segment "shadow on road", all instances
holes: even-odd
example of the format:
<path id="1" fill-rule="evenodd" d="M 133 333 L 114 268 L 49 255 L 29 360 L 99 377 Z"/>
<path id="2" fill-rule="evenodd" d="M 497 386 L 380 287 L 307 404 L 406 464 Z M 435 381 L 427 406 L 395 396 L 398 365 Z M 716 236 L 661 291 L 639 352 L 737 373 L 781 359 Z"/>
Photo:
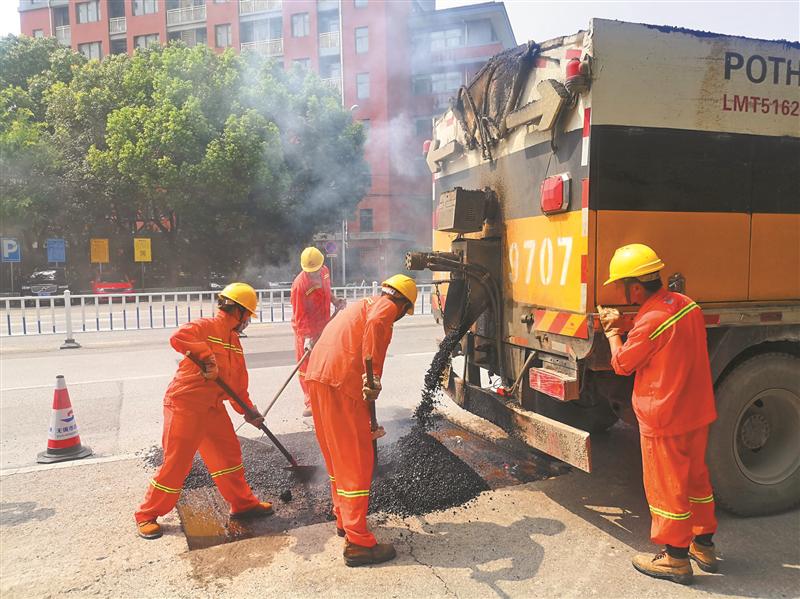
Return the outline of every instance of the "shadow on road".
<path id="1" fill-rule="evenodd" d="M 503 581 L 517 581 L 530 579 L 536 576 L 544 558 L 544 547 L 535 541 L 537 536 L 552 536 L 562 533 L 566 528 L 563 523 L 555 519 L 526 516 L 507 525 L 477 521 L 463 523 L 441 522 L 432 524 L 420 518 L 423 533 L 407 530 L 399 532 L 398 541 L 407 545 L 406 551 L 414 561 L 432 568 L 469 569 L 471 579 L 488 587 L 501 598 L 510 597 L 498 584 Z"/>
<path id="2" fill-rule="evenodd" d="M 568 476 L 542 481 L 536 484 L 536 488 L 573 513 L 631 548 L 631 556 L 636 552 L 656 553 L 657 547 L 649 542 L 650 516 L 642 484 L 641 457 L 637 430 L 619 423 L 606 433 L 592 435 L 593 474 L 576 471 Z M 695 566 L 695 588 L 717 594 L 749 597 L 778 596 L 796 596 L 800 585 L 800 510 L 765 517 L 743 518 L 718 510 L 719 528 L 715 541 L 721 560 L 719 575 L 705 575 Z M 781 595 L 780 590 L 785 588 L 785 594 Z"/>
<path id="3" fill-rule="evenodd" d="M 5 527 L 15 526 L 21 524 L 32 521 L 42 521 L 52 517 L 56 513 L 55 509 L 49 508 L 38 508 L 36 502 L 4 502 L 0 504 L 0 526 Z"/>

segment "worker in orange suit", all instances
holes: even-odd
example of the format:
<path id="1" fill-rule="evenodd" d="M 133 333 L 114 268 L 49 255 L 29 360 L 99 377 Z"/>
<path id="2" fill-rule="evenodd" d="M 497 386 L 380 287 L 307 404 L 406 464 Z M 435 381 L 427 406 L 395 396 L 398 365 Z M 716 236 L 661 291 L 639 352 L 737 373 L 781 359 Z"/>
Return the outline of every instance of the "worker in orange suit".
<path id="1" fill-rule="evenodd" d="M 248 396 L 248 376 L 239 335 L 248 325 L 257 305 L 256 293 L 251 286 L 244 283 L 231 283 L 219 295 L 217 316 L 192 321 L 179 328 L 170 339 L 171 346 L 183 355 L 190 352 L 204 363 L 202 371 L 188 358 L 183 359 L 164 396 L 163 463 L 151 480 L 143 502 L 135 514 L 139 536 L 148 539 L 160 538 L 163 534 L 157 518 L 170 512 L 177 504 L 183 483 L 191 468 L 194 456 L 198 450 L 212 478 L 224 499 L 231 505 L 231 518 L 247 518 L 273 514 L 272 503 L 258 501 L 245 479 L 240 445 L 223 402 L 229 397 L 213 381 L 220 376 L 256 414 L 258 412 Z M 263 417 L 253 418 L 245 414 L 247 421 L 257 427 L 263 422 Z M 243 413 L 239 405 L 231 402 L 236 412 Z"/>
<path id="2" fill-rule="evenodd" d="M 644 488 L 652 517 L 651 538 L 654 543 L 664 545 L 665 549 L 654 556 L 643 554 L 633 557 L 633 566 L 639 571 L 650 576 L 689 585 L 693 579 L 690 558 L 704 571 L 716 573 L 718 566 L 712 536 L 717 528 L 713 493 L 705 460 L 709 425 L 717 418 L 706 339 L 705 323 L 700 307 L 687 296 L 664 289 L 659 272 L 665 266 L 654 250 L 644 244 L 630 244 L 617 249 L 611 261 L 606 285 L 614 282 L 625 295 L 626 303 L 640 306 L 626 340 L 622 342 L 619 311 L 599 306 L 600 319 L 611 348 L 613 370 L 620 375 L 635 375 L 632 403 L 640 428 Z"/>
<path id="3" fill-rule="evenodd" d="M 306 373 L 316 434 L 330 478 L 333 507 L 339 536 L 345 537 L 344 560 L 347 566 L 360 566 L 388 561 L 397 555 L 391 543 L 377 543 L 375 536 L 368 529 L 366 520 L 374 461 L 369 402 L 376 400 L 381 390 L 380 379 L 388 346 L 391 341 L 394 323 L 407 314 L 413 314 L 417 293 L 415 281 L 404 275 L 394 275 L 382 283 L 380 296 L 363 299 L 348 306 L 324 329 L 310 356 Z M 368 386 L 365 371 L 366 356 L 372 356 L 375 377 L 373 387 Z"/>
<path id="4" fill-rule="evenodd" d="M 315 247 L 307 247 L 302 251 L 300 261 L 302 270 L 293 281 L 290 294 L 292 309 L 292 325 L 295 335 L 296 362 L 300 363 L 316 341 L 331 318 L 330 306 L 340 309 L 344 307 L 345 300 L 336 298 L 332 295 L 329 269 L 324 264 L 324 257 L 320 250 Z M 305 364 L 301 364 L 297 373 L 304 396 L 304 406 L 303 417 L 312 416 L 309 394 L 305 379 Z"/>

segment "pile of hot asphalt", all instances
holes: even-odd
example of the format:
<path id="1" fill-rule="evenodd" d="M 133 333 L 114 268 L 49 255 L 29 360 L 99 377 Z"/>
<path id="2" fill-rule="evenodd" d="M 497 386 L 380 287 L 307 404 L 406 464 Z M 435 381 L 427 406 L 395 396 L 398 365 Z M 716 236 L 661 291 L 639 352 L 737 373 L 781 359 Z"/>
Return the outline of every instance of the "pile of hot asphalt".
<path id="1" fill-rule="evenodd" d="M 441 380 L 453 349 L 460 338 L 457 333 L 445 337 L 425 377 L 422 399 L 414 412 L 415 423 L 410 432 L 394 443 L 386 444 L 379 441 L 379 471 L 371 486 L 370 512 L 381 512 L 403 516 L 423 514 L 462 505 L 489 488 L 485 481 L 461 460 L 425 431 L 435 425 L 433 410 L 441 392 Z M 280 509 L 279 496 L 290 490 L 294 501 L 299 500 L 324 514 L 330 513 L 330 484 L 313 432 L 290 435 L 291 439 L 282 439 L 300 463 L 320 466 L 314 476 L 300 476 L 286 469 L 286 459 L 271 446 L 266 438 L 259 440 L 240 438 L 246 479 L 257 496 L 261 499 L 278 502 L 276 509 Z M 190 472 L 185 481 L 184 489 L 209 488 L 214 483 L 200 457 L 196 456 Z M 154 446 L 143 454 L 144 464 L 151 469 L 157 467 L 164 461 L 161 448 Z"/>

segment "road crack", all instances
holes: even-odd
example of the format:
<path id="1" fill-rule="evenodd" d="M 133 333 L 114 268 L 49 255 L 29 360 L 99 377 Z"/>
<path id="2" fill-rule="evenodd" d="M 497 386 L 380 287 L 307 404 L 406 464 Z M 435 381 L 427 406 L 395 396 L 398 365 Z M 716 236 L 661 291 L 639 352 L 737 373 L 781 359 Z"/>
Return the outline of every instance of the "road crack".
<path id="1" fill-rule="evenodd" d="M 408 534 L 408 538 L 402 535 L 400 537 L 406 546 L 408 555 L 418 564 L 430 570 L 431 573 L 440 581 L 444 588 L 447 596 L 458 597 L 457 593 L 450 589 L 446 581 L 437 571 L 435 567 L 420 560 L 414 553 L 412 538 L 413 534 L 407 524 L 403 523 Z"/>

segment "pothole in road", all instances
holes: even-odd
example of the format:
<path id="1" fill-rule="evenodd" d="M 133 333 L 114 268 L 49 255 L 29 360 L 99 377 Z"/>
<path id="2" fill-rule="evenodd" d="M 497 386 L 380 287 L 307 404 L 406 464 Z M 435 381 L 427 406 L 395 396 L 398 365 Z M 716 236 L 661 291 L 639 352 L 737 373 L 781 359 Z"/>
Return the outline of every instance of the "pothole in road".
<path id="1" fill-rule="evenodd" d="M 385 513 L 406 516 L 462 506 L 484 491 L 551 477 L 569 471 L 567 466 L 541 454 L 513 451 L 483 439 L 445 420 L 440 420 L 428 434 L 416 428 L 393 444 L 379 444 L 378 470 L 371 487 L 370 513 Z M 247 481 L 260 499 L 273 502 L 276 513 L 270 517 L 244 521 L 230 520 L 228 506 L 218 493 L 205 466 L 198 455 L 187 478 L 177 507 L 189 548 L 200 549 L 257 536 L 282 534 L 291 529 L 332 520 L 329 480 L 312 431 L 281 436 L 281 440 L 301 464 L 319 466 L 311 476 L 302 476 L 284 469 L 286 462 L 282 455 L 264 440 L 240 438 Z M 161 449 L 153 447 L 144 457 L 144 463 L 152 468 L 161 464 Z M 283 502 L 280 497 L 288 498 L 287 491 L 291 493 L 291 499 Z"/>

